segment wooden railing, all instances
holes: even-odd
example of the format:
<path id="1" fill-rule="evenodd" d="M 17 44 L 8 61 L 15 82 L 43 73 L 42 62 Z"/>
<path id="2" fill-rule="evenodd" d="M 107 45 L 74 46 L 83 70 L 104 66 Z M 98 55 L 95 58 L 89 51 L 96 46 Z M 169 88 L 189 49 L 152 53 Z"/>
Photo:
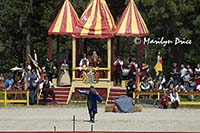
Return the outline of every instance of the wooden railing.
<path id="1" fill-rule="evenodd" d="M 134 93 L 134 98 L 139 98 L 139 96 L 144 95 L 156 95 L 157 96 L 157 100 L 160 100 L 160 95 L 161 97 L 162 92 L 145 92 L 142 91 L 138 92 L 134 92 L 133 95 Z M 195 96 L 200 95 L 200 92 L 178 92 L 179 96 L 188 96 L 192 95 Z M 200 101 L 182 101 L 178 104 L 183 105 L 200 105 Z"/>
<path id="2" fill-rule="evenodd" d="M 99 67 L 96 71 L 98 74 L 99 79 L 104 79 L 108 78 L 108 71 L 110 71 L 110 69 L 108 68 Z M 80 76 L 81 72 L 78 67 L 76 67 L 72 69 L 74 70 L 72 71 L 75 71 L 75 77 L 76 79 L 81 78 Z"/>
<path id="3" fill-rule="evenodd" d="M 29 90 L 16 90 L 2 91 L 1 89 L 0 94 L 4 95 L 3 96 L 3 99 L 0 99 L 0 103 L 4 103 L 5 106 L 7 106 L 7 103 L 26 103 L 27 106 L 29 106 Z M 16 98 L 12 99 L 8 99 L 8 95 L 16 95 L 14 96 L 18 95 L 19 94 L 22 96 L 24 93 L 26 96 L 26 98 L 24 99 L 18 99 Z"/>

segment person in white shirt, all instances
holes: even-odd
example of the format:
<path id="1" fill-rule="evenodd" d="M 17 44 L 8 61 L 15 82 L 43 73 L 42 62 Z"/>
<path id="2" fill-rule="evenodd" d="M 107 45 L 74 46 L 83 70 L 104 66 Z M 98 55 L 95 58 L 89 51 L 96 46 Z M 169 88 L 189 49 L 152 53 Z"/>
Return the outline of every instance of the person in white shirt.
<path id="1" fill-rule="evenodd" d="M 180 76 L 181 84 L 182 86 L 184 84 L 184 80 L 183 79 L 187 72 L 187 69 L 186 69 L 184 64 L 181 64 Z"/>
<path id="2" fill-rule="evenodd" d="M 89 65 L 89 59 L 88 61 L 87 56 L 84 52 L 83 57 L 80 61 L 79 65 L 79 69 L 82 70 L 82 68 L 88 67 Z"/>
<path id="3" fill-rule="evenodd" d="M 179 107 L 180 99 L 178 93 L 177 93 L 175 88 L 173 88 L 170 94 L 171 106 L 171 107 L 175 109 Z"/>

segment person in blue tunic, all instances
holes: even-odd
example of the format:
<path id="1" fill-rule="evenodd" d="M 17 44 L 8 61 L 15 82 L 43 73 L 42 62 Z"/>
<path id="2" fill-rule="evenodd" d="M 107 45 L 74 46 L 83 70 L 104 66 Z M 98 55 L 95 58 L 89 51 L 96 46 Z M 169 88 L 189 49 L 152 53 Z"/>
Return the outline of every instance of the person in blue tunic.
<path id="1" fill-rule="evenodd" d="M 94 124 L 95 120 L 95 115 L 98 111 L 97 110 L 97 101 L 98 103 L 102 102 L 102 98 L 98 93 L 94 87 L 95 86 L 90 86 L 90 90 L 89 92 L 81 90 L 79 90 L 77 91 L 81 94 L 83 94 L 87 96 L 87 104 L 90 118 L 90 122 L 93 122 Z"/>

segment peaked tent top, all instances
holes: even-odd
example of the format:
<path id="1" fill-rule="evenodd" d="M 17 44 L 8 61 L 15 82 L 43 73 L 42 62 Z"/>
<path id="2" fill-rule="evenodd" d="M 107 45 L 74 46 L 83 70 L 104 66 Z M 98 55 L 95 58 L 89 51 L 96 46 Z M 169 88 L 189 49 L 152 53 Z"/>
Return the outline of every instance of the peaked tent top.
<path id="1" fill-rule="evenodd" d="M 115 35 L 120 36 L 146 36 L 150 33 L 149 32 L 145 23 L 133 0 L 130 0 L 130 1 L 123 13 L 118 23 L 117 27 L 115 31 Z"/>
<path id="2" fill-rule="evenodd" d="M 109 38 L 113 37 L 114 34 L 114 30 L 116 26 L 114 22 L 113 16 L 112 16 L 110 11 L 107 5 L 105 0 L 91 0 L 86 9 L 82 15 L 79 23 L 75 30 L 75 35 L 73 32 L 73 36 L 77 38 Z"/>
<path id="3" fill-rule="evenodd" d="M 71 35 L 74 31 L 76 25 L 78 24 L 79 20 L 78 16 L 74 9 L 69 0 L 65 0 L 65 1 L 62 7 L 56 17 L 54 21 L 50 27 L 48 31 L 48 35 Z"/>

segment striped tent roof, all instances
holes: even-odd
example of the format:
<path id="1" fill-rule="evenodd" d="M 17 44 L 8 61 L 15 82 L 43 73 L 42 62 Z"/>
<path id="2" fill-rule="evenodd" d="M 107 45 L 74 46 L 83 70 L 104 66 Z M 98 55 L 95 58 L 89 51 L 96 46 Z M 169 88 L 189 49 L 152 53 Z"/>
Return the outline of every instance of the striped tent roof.
<path id="1" fill-rule="evenodd" d="M 108 7 L 105 0 L 91 0 L 86 9 L 82 15 L 80 19 L 80 22 L 76 28 L 75 32 L 76 33 L 72 35 L 77 38 L 109 38 L 113 37 L 114 33 L 114 30 L 116 26 L 114 22 L 114 20 Z"/>
<path id="2" fill-rule="evenodd" d="M 130 1 L 123 13 L 119 21 L 115 31 L 115 35 L 120 36 L 146 36 L 150 33 L 149 32 L 145 23 L 133 0 L 130 0 Z"/>
<path id="3" fill-rule="evenodd" d="M 75 11 L 69 0 L 65 0 L 65 1 L 62 7 L 56 17 L 54 21 L 50 27 L 48 31 L 48 35 L 70 35 L 74 30 L 76 25 L 78 24 L 79 20 L 78 16 Z"/>

